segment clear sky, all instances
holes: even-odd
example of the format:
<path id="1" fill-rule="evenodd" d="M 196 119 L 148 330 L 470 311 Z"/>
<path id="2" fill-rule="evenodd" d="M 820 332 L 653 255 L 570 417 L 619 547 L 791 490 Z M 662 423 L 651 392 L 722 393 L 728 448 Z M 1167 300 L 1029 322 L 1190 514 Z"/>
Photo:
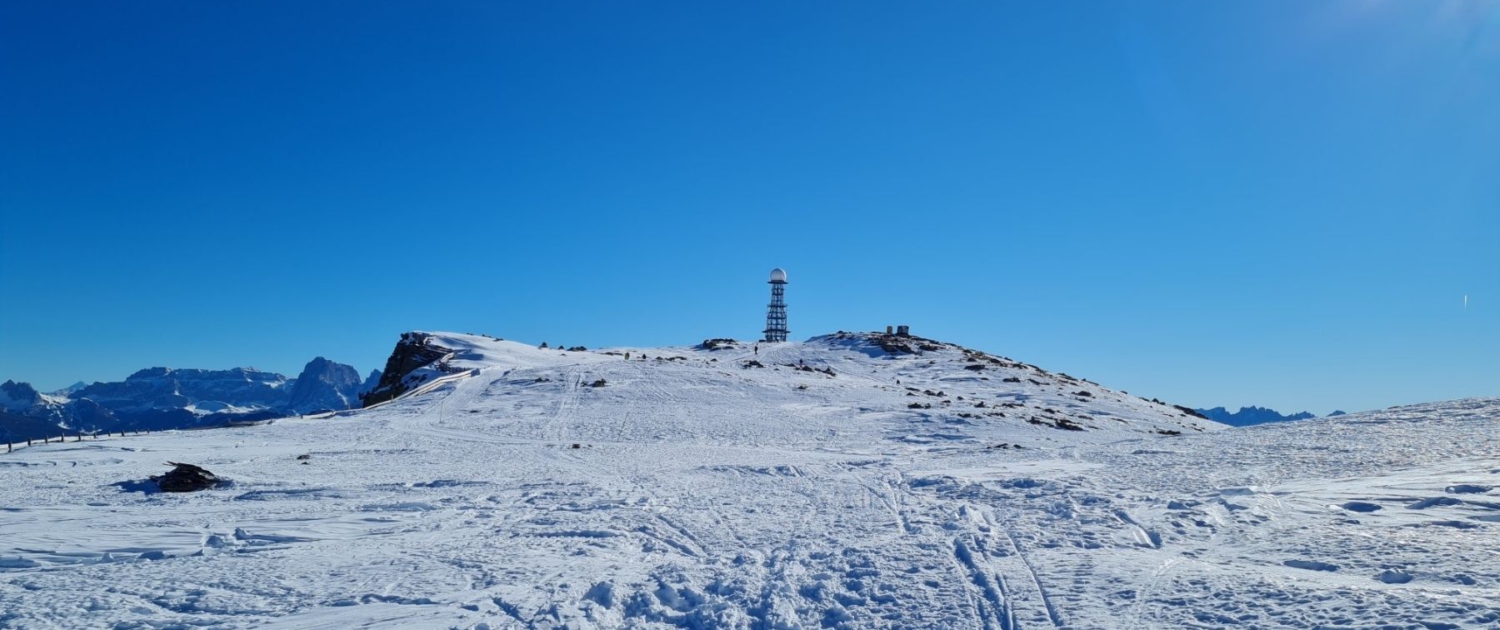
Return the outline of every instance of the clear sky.
<path id="1" fill-rule="evenodd" d="M 1500 393 L 1500 1 L 1202 1 L 1088 2 L 7 2 L 0 6 L 0 375 L 53 389 L 75 381 L 116 380 L 146 366 L 222 368 L 247 365 L 294 374 L 316 354 L 368 370 L 382 364 L 401 330 L 471 330 L 534 343 L 598 346 L 688 344 L 719 335 L 753 339 L 763 327 L 769 268 L 786 267 L 792 337 L 907 323 L 919 334 L 995 352 L 1143 395 L 1195 406 L 1259 405 L 1321 413 Z"/>

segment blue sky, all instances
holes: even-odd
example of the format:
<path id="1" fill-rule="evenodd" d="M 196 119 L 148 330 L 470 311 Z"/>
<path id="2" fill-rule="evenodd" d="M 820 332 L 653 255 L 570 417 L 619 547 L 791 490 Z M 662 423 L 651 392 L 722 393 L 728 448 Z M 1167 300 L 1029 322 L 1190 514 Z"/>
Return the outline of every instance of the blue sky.
<path id="1" fill-rule="evenodd" d="M 767 270 L 785 266 L 792 337 L 894 325 L 1194 407 L 1256 404 L 1322 413 L 1500 392 L 1500 2 L 1236 2 L 301 3 L 4 3 L 0 21 L 0 375 L 55 389 L 74 381 L 117 380 L 139 368 L 252 366 L 295 374 L 315 354 L 369 369 L 381 364 L 401 330 L 478 331 L 523 341 L 595 346 L 685 344 L 715 336 L 754 337 L 763 326 Z"/>

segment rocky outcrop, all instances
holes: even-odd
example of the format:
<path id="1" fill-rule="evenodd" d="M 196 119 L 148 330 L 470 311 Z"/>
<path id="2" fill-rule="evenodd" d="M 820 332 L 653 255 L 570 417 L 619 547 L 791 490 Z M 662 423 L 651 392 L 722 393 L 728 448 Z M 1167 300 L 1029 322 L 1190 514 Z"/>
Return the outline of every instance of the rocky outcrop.
<path id="1" fill-rule="evenodd" d="M 873 357 L 908 355 L 939 351 L 945 348 L 959 348 L 959 346 L 911 335 L 901 335 L 875 332 L 871 333 L 838 331 L 836 333 L 815 338 L 831 344 L 851 347 Z"/>
<path id="2" fill-rule="evenodd" d="M 167 463 L 175 468 L 167 473 L 150 477 L 150 481 L 154 482 L 161 492 L 191 492 L 213 488 L 221 483 L 221 479 L 208 470 L 195 465 L 172 462 Z"/>
<path id="3" fill-rule="evenodd" d="M 442 362 L 452 354 L 451 350 L 433 343 L 431 336 L 421 332 L 408 332 L 402 334 L 386 364 L 377 386 L 361 397 L 363 406 L 367 407 L 396 398 L 425 380 L 425 375 L 413 374 L 429 367 L 438 372 L 448 372 L 448 368 Z"/>

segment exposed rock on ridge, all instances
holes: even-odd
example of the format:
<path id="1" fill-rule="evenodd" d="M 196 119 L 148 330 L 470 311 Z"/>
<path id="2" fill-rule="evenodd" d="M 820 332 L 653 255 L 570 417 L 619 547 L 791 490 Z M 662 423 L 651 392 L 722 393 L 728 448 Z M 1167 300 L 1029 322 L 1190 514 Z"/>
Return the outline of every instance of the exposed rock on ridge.
<path id="1" fill-rule="evenodd" d="M 452 350 L 433 343 L 431 334 L 419 332 L 407 332 L 402 334 L 382 372 L 377 386 L 361 396 L 363 406 L 367 407 L 396 398 L 425 380 L 425 375 L 412 374 L 429 366 L 439 372 L 449 371 L 442 362 L 452 354 Z"/>

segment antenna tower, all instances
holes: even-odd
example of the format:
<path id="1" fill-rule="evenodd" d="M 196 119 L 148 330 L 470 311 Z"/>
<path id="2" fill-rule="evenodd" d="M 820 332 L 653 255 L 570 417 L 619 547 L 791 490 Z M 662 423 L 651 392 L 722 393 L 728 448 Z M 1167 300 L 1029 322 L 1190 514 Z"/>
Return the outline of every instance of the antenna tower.
<path id="1" fill-rule="evenodd" d="M 769 282 L 771 286 L 771 301 L 768 308 L 767 321 L 764 340 L 768 342 L 783 342 L 787 340 L 788 334 L 786 305 L 784 299 L 784 290 L 787 283 L 786 272 L 780 268 L 772 269 Z"/>

